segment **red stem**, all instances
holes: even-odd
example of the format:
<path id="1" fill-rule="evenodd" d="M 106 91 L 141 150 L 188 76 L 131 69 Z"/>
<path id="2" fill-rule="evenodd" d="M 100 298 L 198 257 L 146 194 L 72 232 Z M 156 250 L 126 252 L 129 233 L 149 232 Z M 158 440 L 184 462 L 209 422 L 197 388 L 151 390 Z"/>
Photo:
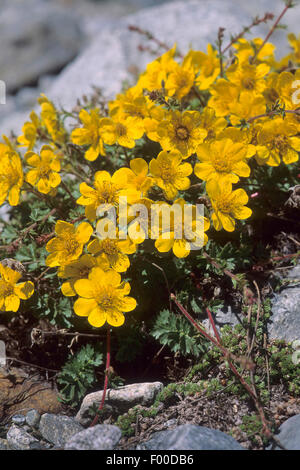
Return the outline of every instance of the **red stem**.
<path id="1" fill-rule="evenodd" d="M 199 326 L 196 321 L 192 318 L 183 306 L 179 303 L 174 294 L 171 294 L 171 299 L 173 300 L 180 310 L 199 332 L 220 349 L 230 368 L 235 375 L 243 386 L 252 397 L 257 404 L 257 397 L 254 392 L 243 378 L 229 359 L 230 355 L 229 351 L 220 344 L 219 340 L 216 340 Z M 211 313 L 210 318 L 214 331 L 217 330 L 216 329 Z M 209 311 L 207 308 L 207 312 Z"/>
<path id="2" fill-rule="evenodd" d="M 105 378 L 104 385 L 101 402 L 97 411 L 101 411 L 104 405 L 107 390 L 108 384 L 108 380 L 110 364 L 110 329 L 108 326 L 107 331 L 107 350 L 106 357 Z M 97 413 L 96 415 L 89 427 L 92 427 L 97 424 L 99 417 Z"/>
<path id="3" fill-rule="evenodd" d="M 213 329 L 215 335 L 219 344 L 221 344 L 221 339 L 219 335 L 218 331 L 216 327 L 210 311 L 207 307 L 206 310 L 208 317 Z"/>

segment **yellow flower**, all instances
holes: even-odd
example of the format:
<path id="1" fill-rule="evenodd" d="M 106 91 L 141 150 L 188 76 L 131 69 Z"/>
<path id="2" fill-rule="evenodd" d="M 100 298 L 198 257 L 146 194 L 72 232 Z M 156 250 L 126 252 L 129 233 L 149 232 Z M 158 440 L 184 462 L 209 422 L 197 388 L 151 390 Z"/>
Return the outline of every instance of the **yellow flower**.
<path id="1" fill-rule="evenodd" d="M 92 268 L 96 266 L 100 266 L 104 270 L 108 270 L 110 266 L 107 260 L 102 256 L 95 257 L 89 254 L 83 254 L 80 258 L 70 262 L 69 264 L 60 267 L 58 271 L 58 276 L 62 278 L 69 279 L 61 285 L 61 290 L 64 296 L 75 296 L 74 284 L 76 280 L 80 279 L 87 278 Z"/>
<path id="2" fill-rule="evenodd" d="M 259 115 L 264 114 L 266 109 L 265 104 L 265 100 L 263 96 L 246 91 L 242 91 L 237 101 L 232 102 L 229 106 L 230 112 L 230 120 L 232 125 L 238 125 L 241 120 L 247 120 L 251 117 Z"/>
<path id="3" fill-rule="evenodd" d="M 128 206 L 127 212 L 128 230 L 128 234 L 131 240 L 136 244 L 140 244 L 144 242 L 146 238 L 151 238 L 151 232 L 153 220 L 152 219 L 152 210 L 154 206 L 161 203 L 159 202 L 155 202 L 148 198 L 143 197 L 136 202 L 137 206 L 135 206 L 136 211 L 132 211 L 132 206 Z"/>
<path id="4" fill-rule="evenodd" d="M 117 120 L 106 118 L 103 119 L 100 131 L 101 136 L 103 140 L 106 144 L 111 145 L 117 143 L 122 146 L 128 148 L 134 148 L 136 140 L 140 139 L 144 133 L 144 129 L 143 125 L 139 119 L 131 117 L 121 120 Z"/>
<path id="5" fill-rule="evenodd" d="M 266 87 L 265 77 L 269 71 L 271 67 L 263 63 L 258 65 L 242 64 L 234 64 L 227 69 L 226 74 L 227 77 L 230 82 L 237 86 L 239 91 L 247 91 L 252 93 L 259 94 L 263 92 Z"/>
<path id="6" fill-rule="evenodd" d="M 217 82 L 210 87 L 211 96 L 208 102 L 208 106 L 214 109 L 217 117 L 222 116 L 227 116 L 230 112 L 230 106 L 238 100 L 239 92 L 238 87 L 223 78 L 219 78 Z"/>
<path id="7" fill-rule="evenodd" d="M 204 232 L 208 230 L 210 224 L 208 219 L 197 213 L 196 206 L 192 206 L 193 213 L 189 221 L 185 219 L 184 206 L 188 203 L 182 199 L 177 199 L 170 208 L 170 212 L 173 216 L 171 220 L 170 231 L 162 231 L 162 232 L 155 242 L 155 246 L 158 251 L 164 253 L 172 250 L 175 256 L 179 258 L 183 258 L 189 255 L 191 250 L 197 250 L 203 247 L 207 243 L 208 239 L 207 235 Z M 178 205 L 181 207 L 181 211 L 177 211 L 178 208 L 174 209 L 171 209 Z"/>
<path id="8" fill-rule="evenodd" d="M 235 143 L 243 144 L 247 148 L 247 152 L 246 157 L 247 159 L 255 155 L 257 150 L 257 146 L 256 148 L 257 143 L 252 142 L 253 136 L 253 130 L 254 126 L 253 124 L 247 129 L 242 129 L 235 127 L 231 127 L 233 126 L 228 127 L 218 134 L 218 140 L 225 139 L 229 139 Z"/>
<path id="9" fill-rule="evenodd" d="M 211 201 L 212 207 L 213 208 L 212 221 L 215 228 L 218 232 L 222 227 L 227 231 L 232 232 L 235 228 L 235 219 L 246 219 L 251 216 L 252 212 L 250 208 L 244 206 L 248 201 L 248 197 L 246 193 L 243 189 L 238 189 L 233 192 L 231 183 L 227 181 L 220 186 L 216 181 L 210 180 L 206 186 L 208 195 Z"/>
<path id="10" fill-rule="evenodd" d="M 10 311 L 15 312 L 19 309 L 20 303 L 20 299 L 25 300 L 31 297 L 34 291 L 34 284 L 30 281 L 23 282 L 17 284 L 17 283 L 21 277 L 20 273 L 11 269 L 11 268 L 4 266 L 0 262 L 0 312 Z"/>
<path id="11" fill-rule="evenodd" d="M 144 126 L 145 132 L 148 138 L 156 142 L 160 142 L 160 137 L 158 133 L 158 129 L 161 122 L 167 117 L 167 113 L 166 109 L 160 106 L 155 106 L 154 104 L 149 110 L 149 117 L 146 117 L 143 122 Z"/>
<path id="12" fill-rule="evenodd" d="M 299 160 L 300 143 L 300 139 L 297 135 L 300 127 L 280 117 L 266 121 L 262 126 L 260 131 L 257 136 L 257 143 L 262 146 L 267 150 L 264 154 L 264 162 L 271 166 L 278 166 L 282 160 L 286 164 L 294 163 Z"/>
<path id="13" fill-rule="evenodd" d="M 48 132 L 51 136 L 54 142 L 63 142 L 66 135 L 66 131 L 61 124 L 55 107 L 51 101 L 43 94 L 42 94 L 38 101 L 41 107 L 41 122 L 46 128 Z"/>
<path id="14" fill-rule="evenodd" d="M 129 162 L 130 168 L 121 168 L 119 171 L 119 175 L 123 174 L 126 179 L 126 185 L 128 188 L 132 188 L 141 193 L 142 196 L 146 196 L 148 191 L 154 183 L 152 178 L 148 176 L 148 164 L 144 159 L 140 158 L 135 158 Z"/>
<path id="15" fill-rule="evenodd" d="M 76 301 L 74 305 L 74 311 L 79 316 L 87 316 L 90 324 L 95 327 L 102 327 L 106 321 L 109 325 L 117 327 L 122 325 L 125 320 L 124 313 L 134 310 L 136 306 L 136 300 L 128 295 L 130 291 L 130 283 L 122 283 L 120 274 L 113 270 L 103 271 L 100 267 L 96 267 L 91 270 L 87 279 L 77 280 L 74 285 L 75 290 L 80 297 Z"/>
<path id="16" fill-rule="evenodd" d="M 33 110 L 30 114 L 30 116 L 31 122 L 25 122 L 24 126 L 22 128 L 22 135 L 18 137 L 19 146 L 22 147 L 26 147 L 29 151 L 33 149 L 35 145 L 36 141 L 38 137 L 38 130 L 41 126 L 41 122 L 37 115 Z"/>
<path id="17" fill-rule="evenodd" d="M 136 246 L 129 238 L 125 239 L 118 238 L 118 234 L 116 234 L 116 238 L 108 238 L 102 239 L 98 238 L 89 243 L 88 247 L 88 251 L 93 254 L 98 255 L 102 255 L 104 259 L 109 265 L 113 269 L 118 272 L 125 272 L 129 268 L 130 264 L 129 257 L 126 255 L 135 253 L 136 249 Z"/>
<path id="18" fill-rule="evenodd" d="M 160 57 L 154 61 L 148 64 L 145 72 L 139 78 L 137 86 L 141 89 L 146 89 L 150 91 L 161 89 L 164 81 L 165 83 L 169 72 L 171 72 L 174 66 L 175 62 L 173 59 L 176 49 L 176 45 L 174 45 L 172 49 L 171 49 L 165 53 Z"/>
<path id="19" fill-rule="evenodd" d="M 205 90 L 209 88 L 214 82 L 218 76 L 220 72 L 220 62 L 218 56 L 218 52 L 214 50 L 211 44 L 208 44 L 207 49 L 207 54 L 201 51 L 195 51 L 191 50 L 187 55 L 184 60 L 184 64 L 189 63 L 193 66 L 196 73 L 198 73 L 196 80 L 196 84 L 200 90 Z"/>
<path id="20" fill-rule="evenodd" d="M 44 194 L 48 194 L 52 189 L 57 187 L 61 183 L 61 178 L 59 174 L 60 168 L 60 161 L 58 156 L 54 152 L 52 148 L 48 146 L 43 146 L 40 152 L 40 155 L 30 151 L 25 154 L 26 163 L 34 169 L 28 171 L 26 175 L 26 181 L 32 185 L 37 187 L 38 191 Z"/>
<path id="21" fill-rule="evenodd" d="M 165 84 L 165 88 L 168 92 L 168 96 L 174 96 L 180 100 L 181 99 L 188 94 L 194 84 L 195 74 L 191 66 L 181 66 L 175 62 L 174 68 L 168 77 Z"/>
<path id="22" fill-rule="evenodd" d="M 205 142 L 210 141 L 216 138 L 220 132 L 226 128 L 228 124 L 225 118 L 221 117 L 216 117 L 215 110 L 206 106 L 201 114 L 201 125 L 207 132 L 207 136 L 204 141 Z"/>
<path id="23" fill-rule="evenodd" d="M 4 151 L 0 159 L 0 205 L 2 205 L 6 199 L 11 206 L 15 206 L 19 204 L 20 193 L 23 183 L 23 173 L 21 160 L 18 154 L 12 150 L 8 147 L 4 147 Z"/>
<path id="24" fill-rule="evenodd" d="M 233 46 L 236 50 L 235 55 L 238 59 L 239 64 L 249 64 L 249 59 L 254 56 L 256 50 L 257 52 L 263 43 L 263 38 L 255 38 L 250 41 L 244 38 L 240 38 Z M 256 57 L 256 62 L 264 62 L 270 65 L 274 64 L 274 53 L 275 47 L 273 44 L 267 42 L 263 46 L 259 52 Z"/>
<path id="25" fill-rule="evenodd" d="M 289 59 L 299 65 L 300 61 L 300 35 L 298 35 L 298 39 L 293 33 L 289 33 L 291 34 L 288 34 L 288 40 L 293 50 L 293 51 L 290 55 Z"/>
<path id="26" fill-rule="evenodd" d="M 73 224 L 58 220 L 55 226 L 55 231 L 57 236 L 50 240 L 46 246 L 46 250 L 51 253 L 46 259 L 46 265 L 51 267 L 58 266 L 62 266 L 66 265 L 72 261 L 78 259 L 82 253 L 84 244 L 88 242 L 93 232 L 93 229 L 89 223 L 83 221 L 76 229 Z"/>
<path id="27" fill-rule="evenodd" d="M 79 145 L 85 145 L 89 146 L 84 155 L 85 159 L 89 161 L 95 161 L 99 155 L 105 156 L 104 144 L 100 134 L 100 128 L 102 120 L 100 117 L 98 109 L 92 109 L 89 114 L 85 109 L 82 109 L 79 114 L 79 118 L 83 124 L 83 127 L 74 129 L 71 134 L 71 139 L 74 144 Z"/>
<path id="28" fill-rule="evenodd" d="M 285 109 L 290 110 L 297 109 L 299 106 L 299 91 L 300 69 L 297 69 L 295 73 L 285 71 L 280 73 L 273 73 L 269 75 L 266 81 L 267 86 L 263 94 L 269 107 L 270 107 L 276 103 L 276 101 L 279 101 L 281 105 L 285 104 Z M 287 114 L 286 118 L 289 119 L 297 115 L 293 115 Z"/>
<path id="29" fill-rule="evenodd" d="M 128 117 L 132 117 L 138 119 L 142 123 L 145 118 L 149 115 L 148 106 L 146 97 L 142 95 L 142 90 L 137 86 L 129 88 L 125 93 L 117 94 L 117 98 L 109 103 L 109 113 L 110 117 L 117 121 L 122 121 Z"/>
<path id="30" fill-rule="evenodd" d="M 207 143 L 200 144 L 197 151 L 198 158 L 201 162 L 195 164 L 194 171 L 196 176 L 200 179 L 206 181 L 213 179 L 221 185 L 225 180 L 234 183 L 239 182 L 239 176 L 246 177 L 250 176 L 250 169 L 246 162 L 247 154 L 248 150 L 247 146 L 242 143 L 236 143 L 229 139 L 222 139 Z"/>
<path id="31" fill-rule="evenodd" d="M 157 131 L 160 138 L 159 142 L 164 150 L 176 150 L 180 152 L 183 158 L 188 158 L 191 154 L 195 153 L 198 146 L 204 139 L 207 135 L 207 131 L 201 127 L 201 115 L 196 111 L 186 111 L 181 114 L 179 111 L 169 112 L 166 118 L 158 127 Z"/>
<path id="32" fill-rule="evenodd" d="M 80 191 L 82 196 L 77 199 L 77 204 L 86 206 L 85 213 L 87 218 L 91 221 L 95 220 L 97 208 L 101 205 L 110 205 L 117 207 L 119 203 L 119 196 L 126 196 L 128 200 L 128 203 L 136 201 L 140 196 L 139 192 L 131 188 L 127 188 L 127 175 L 119 168 L 112 176 L 106 171 L 99 171 L 95 173 L 94 184 L 95 189 L 89 186 L 85 183 L 80 183 Z"/>
<path id="33" fill-rule="evenodd" d="M 190 186 L 190 181 L 188 177 L 192 172 L 192 166 L 188 163 L 182 163 L 182 158 L 179 152 L 169 152 L 161 151 L 156 159 L 152 159 L 149 166 L 151 173 L 155 179 L 156 185 L 162 189 L 166 198 L 170 200 L 174 199 L 178 193 L 178 190 L 187 190 Z"/>

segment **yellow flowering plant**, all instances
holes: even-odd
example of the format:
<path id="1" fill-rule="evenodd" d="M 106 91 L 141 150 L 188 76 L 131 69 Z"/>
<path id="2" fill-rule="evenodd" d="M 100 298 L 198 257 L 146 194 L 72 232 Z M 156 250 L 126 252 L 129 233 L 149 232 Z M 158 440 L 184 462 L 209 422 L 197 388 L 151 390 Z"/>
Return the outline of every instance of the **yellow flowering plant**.
<path id="1" fill-rule="evenodd" d="M 139 323 L 150 325 L 154 315 L 169 303 L 171 290 L 186 301 L 186 307 L 199 295 L 204 305 L 214 310 L 214 294 L 223 268 L 228 275 L 229 267 L 239 273 L 231 276 L 242 289 L 247 283 L 247 269 L 260 261 L 254 247 L 258 228 L 287 196 L 287 190 L 299 182 L 300 122 L 300 105 L 295 100 L 295 83 L 299 78 L 299 40 L 293 34 L 288 37 L 293 52 L 279 61 L 275 59 L 273 44 L 261 38 L 246 40 L 244 32 L 224 47 L 222 30 L 216 44 L 208 44 L 206 52 L 190 50 L 183 56 L 175 44 L 149 64 L 134 83 L 108 103 L 100 93 L 68 113 L 60 109 L 43 94 L 39 99 L 40 111 L 33 111 L 18 137 L 4 138 L 0 145 L 0 204 L 10 208 L 11 225 L 3 221 L 0 257 L 14 256 L 16 260 L 26 265 L 28 281 L 18 284 L 20 274 L 0 265 L 0 312 L 17 312 L 21 301 L 32 297 L 28 304 L 47 318 L 58 327 L 85 329 L 87 322 L 95 329 L 103 327 L 117 336 L 119 327 L 128 325 L 136 334 Z M 64 126 L 66 116 L 72 119 L 71 129 Z M 198 288 L 200 283 L 213 285 L 212 289 Z M 223 257 L 225 245 L 229 251 L 228 259 Z M 195 283 L 196 272 L 200 280 Z"/>

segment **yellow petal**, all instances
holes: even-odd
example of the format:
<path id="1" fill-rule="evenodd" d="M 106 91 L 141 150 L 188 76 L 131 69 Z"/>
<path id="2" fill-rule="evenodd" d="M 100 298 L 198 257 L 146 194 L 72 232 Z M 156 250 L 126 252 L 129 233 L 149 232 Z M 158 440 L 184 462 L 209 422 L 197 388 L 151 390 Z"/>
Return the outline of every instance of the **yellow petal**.
<path id="1" fill-rule="evenodd" d="M 79 279 L 74 282 L 74 289 L 78 295 L 79 295 L 84 298 L 91 299 L 95 296 L 95 290 L 93 282 L 89 279 Z"/>
<path id="2" fill-rule="evenodd" d="M 97 307 L 97 302 L 93 299 L 89 299 L 79 298 L 75 301 L 74 306 L 74 310 L 77 316 L 89 316 L 92 311 Z"/>
<path id="3" fill-rule="evenodd" d="M 83 244 L 88 242 L 93 232 L 93 228 L 92 227 L 89 223 L 85 222 L 83 222 L 77 227 L 76 232 L 76 238 L 78 242 Z"/>
<path id="4" fill-rule="evenodd" d="M 18 310 L 20 304 L 20 300 L 18 296 L 16 295 L 11 295 L 7 297 L 6 296 L 4 302 L 6 311 L 10 311 L 15 312 Z"/>
<path id="5" fill-rule="evenodd" d="M 97 327 L 101 327 L 106 321 L 106 315 L 97 305 L 91 312 L 88 317 L 88 321 L 92 326 Z"/>

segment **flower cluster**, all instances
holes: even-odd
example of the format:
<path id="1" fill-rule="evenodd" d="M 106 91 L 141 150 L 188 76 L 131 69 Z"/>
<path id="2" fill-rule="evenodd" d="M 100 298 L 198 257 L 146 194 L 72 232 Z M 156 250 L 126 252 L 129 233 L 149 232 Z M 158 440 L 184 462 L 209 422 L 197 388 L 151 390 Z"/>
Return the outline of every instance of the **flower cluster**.
<path id="1" fill-rule="evenodd" d="M 81 211 L 81 223 L 59 220 L 55 224 L 55 236 L 45 245 L 48 252 L 46 266 L 58 268 L 58 276 L 63 279 L 62 292 L 67 297 L 79 296 L 74 304 L 75 314 L 88 317 L 91 326 L 100 327 L 106 322 L 113 326 L 123 325 L 124 313 L 134 310 L 136 300 L 128 296 L 131 286 L 120 277 L 130 266 L 130 256 L 137 252 L 146 239 L 151 239 L 158 254 L 172 251 L 177 258 L 187 257 L 193 250 L 202 248 L 208 241 L 207 231 L 211 228 L 231 232 L 235 230 L 237 220 L 247 220 L 253 212 L 248 205 L 249 197 L 245 189 L 235 186 L 250 178 L 253 168 L 264 165 L 275 166 L 297 162 L 300 149 L 300 121 L 299 104 L 295 98 L 295 83 L 300 80 L 299 63 L 300 38 L 289 35 L 292 52 L 278 63 L 274 57 L 274 45 L 259 38 L 249 41 L 241 37 L 232 42 L 231 53 L 227 60 L 212 44 L 208 45 L 206 52 L 191 50 L 183 57 L 174 47 L 149 64 L 134 86 L 130 87 L 105 106 L 87 105 L 69 115 L 77 120 L 70 134 L 63 125 L 64 112 L 59 110 L 43 95 L 39 100 L 41 115 L 32 112 L 16 142 L 5 139 L 0 145 L 0 203 L 6 201 L 13 206 L 19 203 L 21 190 L 30 191 L 47 198 L 54 196 L 62 185 L 69 191 L 67 178 L 71 175 L 79 179 L 76 198 L 70 194 Z M 200 197 L 206 199 L 205 212 L 200 215 L 197 201 Z M 188 222 L 184 216 L 187 205 L 192 211 Z M 114 221 L 106 217 L 108 212 L 115 214 Z M 27 150 L 22 158 L 19 149 L 23 147 Z M 170 223 L 163 223 L 166 212 Z M 17 308 L 16 296 L 12 306 Z"/>

